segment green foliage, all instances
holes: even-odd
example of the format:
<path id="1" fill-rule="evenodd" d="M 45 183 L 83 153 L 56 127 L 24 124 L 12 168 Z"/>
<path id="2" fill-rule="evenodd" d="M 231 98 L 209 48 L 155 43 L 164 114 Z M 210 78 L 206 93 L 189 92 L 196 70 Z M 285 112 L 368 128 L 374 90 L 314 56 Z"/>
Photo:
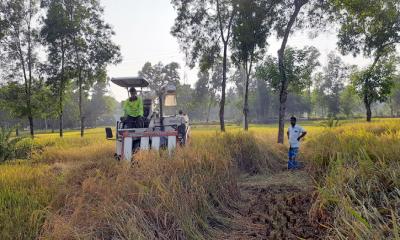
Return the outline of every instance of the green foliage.
<path id="1" fill-rule="evenodd" d="M 337 7 L 338 21 L 342 24 L 338 35 L 339 39 L 338 46 L 344 54 L 351 53 L 357 55 L 362 52 L 364 55 L 369 56 L 375 55 L 375 57 L 388 50 L 392 51 L 395 44 L 400 43 L 400 4 L 399 0 L 368 0 L 364 1 L 344 0 L 336 0 L 332 2 Z"/>
<path id="2" fill-rule="evenodd" d="M 285 52 L 285 66 L 290 91 L 298 93 L 301 92 L 309 86 L 311 82 L 311 77 L 317 66 L 319 66 L 318 58 L 320 54 L 318 50 L 314 47 L 306 47 L 302 49 L 288 48 Z M 258 66 L 256 70 L 256 75 L 258 78 L 266 80 L 270 85 L 272 89 L 276 92 L 280 91 L 281 87 L 281 77 L 279 71 L 278 64 L 278 60 L 274 57 L 268 56 L 261 65 Z"/>
<path id="3" fill-rule="evenodd" d="M 3 127 L 0 127 L 0 163 L 11 159 L 15 157 L 16 151 L 16 147 L 17 143 L 22 139 L 19 138 L 13 138 L 12 135 L 12 129 L 7 129 Z"/>
<path id="4" fill-rule="evenodd" d="M 379 60 L 374 68 L 370 67 L 364 70 L 357 71 L 351 76 L 352 83 L 357 93 L 364 99 L 364 103 L 368 103 L 371 104 L 377 102 L 385 102 L 391 92 L 395 77 L 397 60 L 395 57 L 386 57 Z"/>
<path id="5" fill-rule="evenodd" d="M 245 91 L 244 96 L 244 104 L 243 108 L 244 118 L 244 129 L 248 131 L 249 98 L 249 86 L 250 76 L 252 72 L 253 65 L 265 51 L 266 41 L 270 33 L 270 23 L 266 18 L 271 15 L 265 1 L 258 1 L 254 0 L 250 1 L 242 0 L 238 0 L 236 4 L 238 12 L 234 22 L 232 33 L 233 31 L 233 52 L 232 57 L 233 61 L 245 71 L 246 76 L 244 86 Z"/>
<path id="6" fill-rule="evenodd" d="M 0 2 L 0 41 L 6 36 L 8 28 L 8 24 L 7 20 L 6 20 L 3 12 L 4 7 L 4 3 L 2 2 Z"/>
<path id="7" fill-rule="evenodd" d="M 171 3 L 177 11 L 177 15 L 174 26 L 172 27 L 171 34 L 178 39 L 180 45 L 186 54 L 187 62 L 193 68 L 198 61 L 203 72 L 215 66 L 218 59 L 222 57 L 222 72 L 220 109 L 219 114 L 221 131 L 225 131 L 224 114 L 225 110 L 226 89 L 228 66 L 228 49 L 231 41 L 233 21 L 236 15 L 236 6 L 232 0 L 188 0 L 172 0 Z"/>
<path id="8" fill-rule="evenodd" d="M 15 86 L 19 87 L 23 90 L 19 92 L 18 101 L 14 101 L 15 105 L 8 107 L 17 112 L 20 117 L 25 117 L 29 120 L 30 132 L 31 136 L 34 137 L 34 130 L 33 121 L 36 104 L 33 96 L 36 92 L 39 79 L 39 59 L 37 55 L 37 51 L 40 40 L 38 37 L 38 28 L 34 21 L 40 17 L 39 4 L 39 0 L 3 0 L 0 9 L 0 15 L 7 21 L 9 28 L 6 35 L 4 35 L 5 40 L 1 44 L 3 48 L 0 58 L 0 62 L 4 67 L 5 71 L 2 71 L 7 80 L 15 82 Z"/>
<path id="9" fill-rule="evenodd" d="M 358 73 L 354 78 L 354 81 L 358 92 L 362 94 L 367 113 L 367 121 L 371 121 L 371 105 L 377 101 L 385 101 L 388 93 L 389 81 L 385 81 L 392 77 L 383 75 L 391 73 L 388 67 L 382 67 L 382 64 L 378 65 L 381 58 L 386 58 L 396 51 L 396 44 L 400 43 L 400 0 L 373 0 L 363 1 L 341 0 L 335 0 L 333 3 L 337 9 L 338 20 L 341 24 L 341 28 L 338 35 L 339 40 L 338 45 L 343 54 L 351 53 L 355 56 L 361 53 L 365 56 L 374 58 L 374 62 L 368 69 Z M 382 81 L 376 78 L 378 75 L 384 79 Z"/>
<path id="10" fill-rule="evenodd" d="M 340 98 L 340 104 L 341 112 L 346 115 L 347 119 L 348 118 L 354 115 L 354 113 L 360 110 L 360 105 L 362 105 L 362 103 L 361 99 L 357 94 L 354 87 L 352 85 L 348 85 L 341 93 Z"/>
<path id="11" fill-rule="evenodd" d="M 175 62 L 172 62 L 166 65 L 160 62 L 154 65 L 153 66 L 150 62 L 146 62 L 139 73 L 138 72 L 139 76 L 146 78 L 149 82 L 151 86 L 149 86 L 152 90 L 157 92 L 160 91 L 161 87 L 168 83 L 172 83 L 178 86 L 180 79 L 179 71 L 180 67 L 179 64 Z"/>
<path id="12" fill-rule="evenodd" d="M 187 114 L 189 113 L 189 116 L 191 116 L 191 111 L 193 111 L 194 106 L 196 102 L 194 100 L 193 102 L 194 90 L 190 84 L 179 84 L 177 87 L 177 109 L 182 110 Z"/>
<path id="13" fill-rule="evenodd" d="M 235 15 L 234 5 L 232 0 L 217 0 L 219 1 L 209 0 L 205 1 L 201 0 L 173 0 L 171 2 L 177 12 L 177 16 L 174 25 L 171 30 L 171 34 L 178 39 L 181 47 L 187 53 L 188 63 L 191 67 L 195 66 L 196 62 L 200 62 L 202 70 L 208 69 L 214 65 L 215 61 L 219 58 L 224 45 L 227 46 L 232 36 L 232 32 L 233 19 Z"/>
<path id="14" fill-rule="evenodd" d="M 341 126 L 340 120 L 332 116 L 327 120 L 322 122 L 321 125 L 328 128 L 333 128 Z"/>
<path id="15" fill-rule="evenodd" d="M 395 115 L 400 116 L 400 76 L 398 75 L 397 75 L 394 80 L 394 85 L 392 89 L 392 94 L 391 92 L 390 98 L 391 102 L 390 102 L 392 110 L 392 114 Z"/>
<path id="16" fill-rule="evenodd" d="M 23 138 L 15 144 L 15 158 L 18 159 L 31 159 L 34 153 L 35 154 L 39 154 L 43 151 L 44 147 L 44 145 L 38 143 L 38 142 L 31 138 Z"/>
<path id="17" fill-rule="evenodd" d="M 44 149 L 44 145 L 40 144 L 32 138 L 21 138 L 12 136 L 12 129 L 8 129 L 0 126 L 0 163 L 4 162 L 8 160 L 17 159 L 30 159 L 34 153 L 39 153 Z"/>
<path id="18" fill-rule="evenodd" d="M 232 58 L 238 65 L 242 64 L 246 65 L 246 71 L 248 67 L 247 65 L 257 61 L 260 56 L 263 55 L 267 42 L 267 38 L 270 34 L 270 20 L 266 19 L 272 15 L 268 10 L 273 8 L 266 5 L 266 1 L 250 0 L 252 1 L 244 0 L 236 0 L 237 8 L 237 15 L 234 21 L 232 32 L 233 35 L 232 46 L 233 51 Z"/>
<path id="19" fill-rule="evenodd" d="M 349 78 L 349 71 L 350 67 L 345 65 L 340 57 L 331 52 L 328 56 L 328 63 L 326 67 L 324 67 L 323 72 L 322 82 L 321 82 L 318 90 L 323 97 L 324 97 L 327 104 L 328 115 L 335 117 L 340 111 L 340 95 L 344 88 L 345 81 Z"/>

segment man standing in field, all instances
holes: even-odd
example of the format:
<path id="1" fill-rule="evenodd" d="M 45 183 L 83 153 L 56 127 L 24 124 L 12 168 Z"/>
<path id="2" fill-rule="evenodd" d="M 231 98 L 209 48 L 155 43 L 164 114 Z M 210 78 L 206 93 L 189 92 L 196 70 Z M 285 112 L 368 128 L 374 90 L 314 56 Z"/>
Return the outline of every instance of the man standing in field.
<path id="1" fill-rule="evenodd" d="M 290 120 L 291 124 L 291 125 L 288 129 L 288 130 L 287 134 L 290 146 L 288 156 L 289 160 L 288 161 L 288 169 L 297 169 L 301 167 L 299 163 L 299 162 L 296 161 L 296 157 L 297 157 L 300 145 L 301 140 L 307 133 L 302 127 L 296 124 L 297 120 L 296 117 L 292 116 Z"/>

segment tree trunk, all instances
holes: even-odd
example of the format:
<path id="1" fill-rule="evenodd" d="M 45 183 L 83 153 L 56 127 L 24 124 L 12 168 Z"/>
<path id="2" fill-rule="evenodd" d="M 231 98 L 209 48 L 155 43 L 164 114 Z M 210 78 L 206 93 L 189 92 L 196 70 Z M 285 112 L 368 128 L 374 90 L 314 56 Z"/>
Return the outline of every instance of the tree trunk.
<path id="1" fill-rule="evenodd" d="M 245 72 L 246 70 L 245 77 L 245 86 L 244 103 L 243 113 L 244 115 L 244 130 L 247 131 L 248 131 L 249 127 L 248 118 L 249 108 L 248 99 L 248 95 L 249 81 L 251 69 L 251 62 L 249 69 L 247 66 L 247 62 L 246 65 Z"/>
<path id="2" fill-rule="evenodd" d="M 59 109 L 60 107 L 59 112 L 59 133 L 60 137 L 63 137 L 63 103 L 62 105 L 63 99 L 63 95 L 64 94 L 60 93 L 59 100 Z"/>
<path id="3" fill-rule="evenodd" d="M 60 137 L 63 137 L 63 97 L 64 89 L 65 67 L 65 54 L 64 43 L 65 42 L 61 41 L 61 47 L 62 51 L 61 58 L 61 77 L 60 81 L 59 98 L 59 131 Z"/>
<path id="4" fill-rule="evenodd" d="M 281 89 L 280 96 L 279 116 L 279 122 L 278 139 L 278 143 L 283 144 L 284 142 L 284 124 L 286 111 L 286 107 L 287 95 L 288 95 L 287 91 L 287 87 Z"/>
<path id="5" fill-rule="evenodd" d="M 366 117 L 367 122 L 371 122 L 372 118 L 371 104 L 370 103 L 366 103 L 365 105 L 366 109 L 366 113 L 367 119 Z"/>
<path id="6" fill-rule="evenodd" d="M 367 122 L 371 122 L 372 116 L 371 106 L 371 102 L 369 98 L 368 97 L 368 92 L 365 88 L 364 93 L 364 103 L 366 110 L 366 118 Z M 364 83 L 366 88 L 368 85 L 368 78 L 366 78 Z"/>
<path id="7" fill-rule="evenodd" d="M 16 137 L 19 137 L 19 128 L 17 124 L 15 131 L 16 131 Z"/>
<path id="8" fill-rule="evenodd" d="M 45 125 L 45 129 L 47 133 L 48 130 L 48 124 L 47 117 L 45 117 L 44 119 Z"/>
<path id="9" fill-rule="evenodd" d="M 208 107 L 207 115 L 206 119 L 206 123 L 209 123 L 210 111 L 211 113 L 212 100 L 210 96 L 210 101 Z"/>
<path id="10" fill-rule="evenodd" d="M 223 55 L 223 71 L 222 88 L 220 106 L 219 119 L 220 117 L 220 127 L 222 132 L 225 132 L 224 113 L 225 106 L 226 90 L 227 68 L 227 52 L 228 48 L 229 40 L 231 36 L 231 29 L 233 22 L 234 17 L 235 15 L 235 11 L 233 10 L 229 19 L 229 23 L 226 27 L 227 32 L 225 37 L 224 30 L 223 24 L 224 26 L 224 24 L 221 19 L 220 2 L 219 0 L 216 1 L 217 9 L 217 13 L 219 25 L 220 34 L 222 42 L 224 46 Z"/>
<path id="11" fill-rule="evenodd" d="M 390 96 L 388 100 L 390 110 L 390 114 L 392 118 L 395 117 L 394 113 L 394 109 L 392 97 Z"/>
<path id="12" fill-rule="evenodd" d="M 281 77 L 281 86 L 279 98 L 280 99 L 279 116 L 278 143 L 283 144 L 284 142 L 284 125 L 286 110 L 286 104 L 288 92 L 288 81 L 286 73 L 284 58 L 285 50 L 291 29 L 294 24 L 302 6 L 303 6 L 309 1 L 305 0 L 300 1 L 295 1 L 295 8 L 294 12 L 291 16 L 285 31 L 281 47 L 278 52 L 279 70 Z"/>
<path id="13" fill-rule="evenodd" d="M 225 44 L 224 42 L 223 63 L 223 71 L 222 88 L 220 106 L 220 110 L 219 114 L 220 122 L 220 127 L 222 132 L 225 132 L 224 113 L 225 104 L 226 92 L 225 94 L 226 88 L 227 70 L 227 52 L 228 42 L 226 42 Z"/>
<path id="14" fill-rule="evenodd" d="M 84 120 L 83 111 L 82 92 L 82 75 L 80 70 L 79 72 L 78 80 L 79 82 L 79 107 L 80 125 L 80 134 L 82 138 L 84 135 Z"/>
<path id="15" fill-rule="evenodd" d="M 84 117 L 81 117 L 80 121 L 81 129 L 80 128 L 81 132 L 80 130 L 81 134 L 81 137 L 84 137 L 84 128 L 85 130 L 84 119 L 85 121 Z"/>
<path id="16" fill-rule="evenodd" d="M 381 48 L 380 47 L 377 51 L 374 61 L 365 77 L 364 82 L 364 103 L 366 108 L 366 112 L 367 118 L 366 117 L 367 122 L 371 122 L 372 118 L 372 115 L 371 106 L 373 102 L 373 99 L 371 99 L 368 97 L 369 93 L 369 91 L 371 91 L 369 84 L 369 80 L 372 74 L 372 72 L 375 68 L 379 60 L 382 56 L 382 53 L 383 49 Z"/>
<path id="17" fill-rule="evenodd" d="M 34 138 L 34 128 L 33 117 L 31 116 L 28 117 L 30 128 L 30 133 L 32 138 Z"/>

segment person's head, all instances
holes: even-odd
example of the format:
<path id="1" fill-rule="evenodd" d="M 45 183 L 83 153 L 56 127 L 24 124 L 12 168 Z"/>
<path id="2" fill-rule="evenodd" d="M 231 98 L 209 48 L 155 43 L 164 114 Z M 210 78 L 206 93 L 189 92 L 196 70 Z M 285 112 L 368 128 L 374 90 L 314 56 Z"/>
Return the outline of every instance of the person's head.
<path id="1" fill-rule="evenodd" d="M 296 117 L 294 116 L 293 115 L 290 119 L 290 122 L 292 126 L 295 126 L 297 121 Z"/>
<path id="2" fill-rule="evenodd" d="M 129 94 L 131 98 L 135 98 L 137 96 L 137 92 L 135 88 L 133 87 L 132 86 L 129 90 Z"/>
<path id="3" fill-rule="evenodd" d="M 178 115 L 183 115 L 183 111 L 181 110 L 180 109 L 178 113 L 180 114 Z"/>

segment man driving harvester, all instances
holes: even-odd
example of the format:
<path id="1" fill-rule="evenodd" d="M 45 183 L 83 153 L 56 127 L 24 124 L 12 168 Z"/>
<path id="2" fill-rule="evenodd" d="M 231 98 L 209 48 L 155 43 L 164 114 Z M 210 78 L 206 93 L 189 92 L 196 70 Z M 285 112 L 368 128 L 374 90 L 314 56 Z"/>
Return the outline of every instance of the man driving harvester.
<path id="1" fill-rule="evenodd" d="M 297 119 L 293 115 L 290 119 L 291 125 L 288 129 L 287 135 L 288 137 L 290 146 L 288 156 L 289 160 L 288 161 L 288 169 L 298 169 L 302 167 L 300 163 L 296 160 L 297 155 L 299 150 L 300 144 L 301 139 L 305 137 L 307 133 L 302 127 L 296 124 Z"/>
<path id="2" fill-rule="evenodd" d="M 124 115 L 123 119 L 121 119 L 124 124 L 124 128 L 143 128 L 144 126 L 143 116 L 144 114 L 143 101 L 141 97 L 137 96 L 137 92 L 135 88 L 133 87 L 132 86 L 129 90 L 129 99 L 124 102 L 123 107 Z"/>

